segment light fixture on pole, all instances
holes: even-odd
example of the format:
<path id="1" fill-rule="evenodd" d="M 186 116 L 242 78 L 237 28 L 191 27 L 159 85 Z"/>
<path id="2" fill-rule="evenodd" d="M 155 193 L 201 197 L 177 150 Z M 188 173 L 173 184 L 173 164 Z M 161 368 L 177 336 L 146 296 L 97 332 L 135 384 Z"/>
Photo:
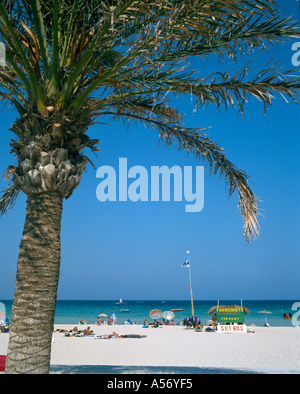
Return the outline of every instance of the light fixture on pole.
<path id="1" fill-rule="evenodd" d="M 190 286 L 191 302 L 191 306 L 192 316 L 194 316 L 194 311 L 193 298 L 192 285 L 191 278 L 191 274 L 190 251 L 186 251 L 187 255 L 188 253 L 188 258 L 185 263 L 181 265 L 181 267 L 185 267 L 189 268 L 189 276 Z"/>

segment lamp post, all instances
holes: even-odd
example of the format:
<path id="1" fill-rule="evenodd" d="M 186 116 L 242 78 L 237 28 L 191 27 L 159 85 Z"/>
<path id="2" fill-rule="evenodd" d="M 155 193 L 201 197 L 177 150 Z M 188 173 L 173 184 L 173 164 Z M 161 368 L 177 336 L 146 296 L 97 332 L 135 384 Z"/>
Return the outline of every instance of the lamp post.
<path id="1" fill-rule="evenodd" d="M 194 318 L 194 313 L 193 296 L 192 288 L 191 275 L 191 264 L 190 255 L 190 251 L 185 252 L 188 254 L 188 260 L 189 276 L 190 286 L 191 302 L 191 307 L 192 315 Z"/>

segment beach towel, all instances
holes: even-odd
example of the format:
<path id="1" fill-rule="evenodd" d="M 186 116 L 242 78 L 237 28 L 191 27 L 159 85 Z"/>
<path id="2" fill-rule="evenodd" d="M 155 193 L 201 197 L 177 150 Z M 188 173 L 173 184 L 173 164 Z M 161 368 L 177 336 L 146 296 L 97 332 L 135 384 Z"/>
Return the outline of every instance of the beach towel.
<path id="1" fill-rule="evenodd" d="M 0 356 L 0 372 L 4 372 L 5 371 L 6 357 L 7 356 L 1 355 Z"/>

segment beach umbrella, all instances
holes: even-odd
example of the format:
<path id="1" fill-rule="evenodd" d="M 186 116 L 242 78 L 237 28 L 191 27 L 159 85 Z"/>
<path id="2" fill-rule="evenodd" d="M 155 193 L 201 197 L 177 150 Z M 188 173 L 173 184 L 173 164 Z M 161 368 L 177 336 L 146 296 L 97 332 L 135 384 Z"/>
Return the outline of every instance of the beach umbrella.
<path id="1" fill-rule="evenodd" d="M 5 318 L 6 314 L 5 304 L 4 306 L 4 304 L 0 302 L 0 318 Z"/>
<path id="2" fill-rule="evenodd" d="M 112 317 L 110 317 L 114 324 L 115 322 L 116 324 L 116 317 L 114 313 L 110 316 Z"/>
<path id="3" fill-rule="evenodd" d="M 272 314 L 272 312 L 265 310 L 261 311 L 259 311 L 259 313 L 264 314 L 265 314 L 265 323 L 267 324 L 268 323 L 267 320 L 267 314 Z"/>
<path id="4" fill-rule="evenodd" d="M 175 314 L 171 311 L 167 311 L 163 312 L 163 317 L 168 320 L 172 320 L 174 318 Z"/>
<path id="5" fill-rule="evenodd" d="M 150 313 L 150 317 L 153 319 L 158 319 L 162 317 L 163 317 L 163 313 L 160 310 L 156 309 L 154 311 L 153 309 Z"/>
<path id="6" fill-rule="evenodd" d="M 98 315 L 98 317 L 107 317 L 109 316 L 105 314 L 102 314 Z"/>

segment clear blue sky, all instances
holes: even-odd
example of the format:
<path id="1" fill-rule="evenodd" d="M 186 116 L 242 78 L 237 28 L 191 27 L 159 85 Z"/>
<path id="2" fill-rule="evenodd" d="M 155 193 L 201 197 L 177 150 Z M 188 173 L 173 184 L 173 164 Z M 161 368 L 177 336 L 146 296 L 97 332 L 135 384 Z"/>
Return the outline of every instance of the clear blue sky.
<path id="1" fill-rule="evenodd" d="M 185 202 L 115 202 L 100 203 L 96 198 L 96 189 L 99 182 L 93 169 L 89 166 L 80 186 L 69 200 L 65 201 L 62 228 L 62 262 L 59 289 L 59 299 L 180 299 L 189 299 L 188 270 L 179 266 L 186 258 L 185 250 L 190 250 L 191 254 L 194 299 L 299 299 L 300 255 L 300 204 L 300 145 L 299 106 L 276 99 L 265 117 L 262 104 L 254 100 L 246 107 L 244 119 L 234 110 L 217 112 L 214 107 L 209 107 L 193 115 L 189 96 L 177 102 L 179 107 L 186 116 L 188 127 L 211 126 L 209 137 L 222 146 L 231 161 L 250 175 L 254 191 L 263 201 L 264 217 L 260 217 L 261 233 L 260 239 L 247 245 L 243 237 L 242 220 L 237 207 L 237 195 L 228 200 L 223 180 L 208 176 L 206 170 L 204 211 L 197 213 L 186 213 L 184 208 Z M 101 152 L 94 160 L 95 166 L 110 165 L 116 168 L 119 157 L 128 157 L 128 166 L 141 165 L 148 169 L 154 165 L 202 165 L 182 152 L 177 154 L 176 148 L 157 147 L 158 135 L 132 123 L 128 134 L 121 124 L 115 123 L 108 126 L 98 125 L 90 129 L 90 135 L 101 138 Z M 0 299 L 9 299 L 13 297 L 18 252 L 25 216 L 25 195 L 20 195 L 14 210 L 0 219 Z M 8 152 L 8 145 L 11 134 L 8 130 L 16 115 L 13 111 L 1 112 L 0 149 L 0 174 L 13 161 Z M 285 69 L 291 69 L 292 41 L 284 47 L 277 47 L 270 56 L 260 52 L 255 56 L 253 65 L 259 69 L 275 55 Z M 282 14 L 286 16 L 294 14 L 299 19 L 297 0 L 281 1 Z M 200 62 L 204 75 L 219 69 L 214 60 Z M 234 66 L 227 64 L 222 69 L 229 69 Z M 1 179 L 0 186 L 5 184 Z"/>

